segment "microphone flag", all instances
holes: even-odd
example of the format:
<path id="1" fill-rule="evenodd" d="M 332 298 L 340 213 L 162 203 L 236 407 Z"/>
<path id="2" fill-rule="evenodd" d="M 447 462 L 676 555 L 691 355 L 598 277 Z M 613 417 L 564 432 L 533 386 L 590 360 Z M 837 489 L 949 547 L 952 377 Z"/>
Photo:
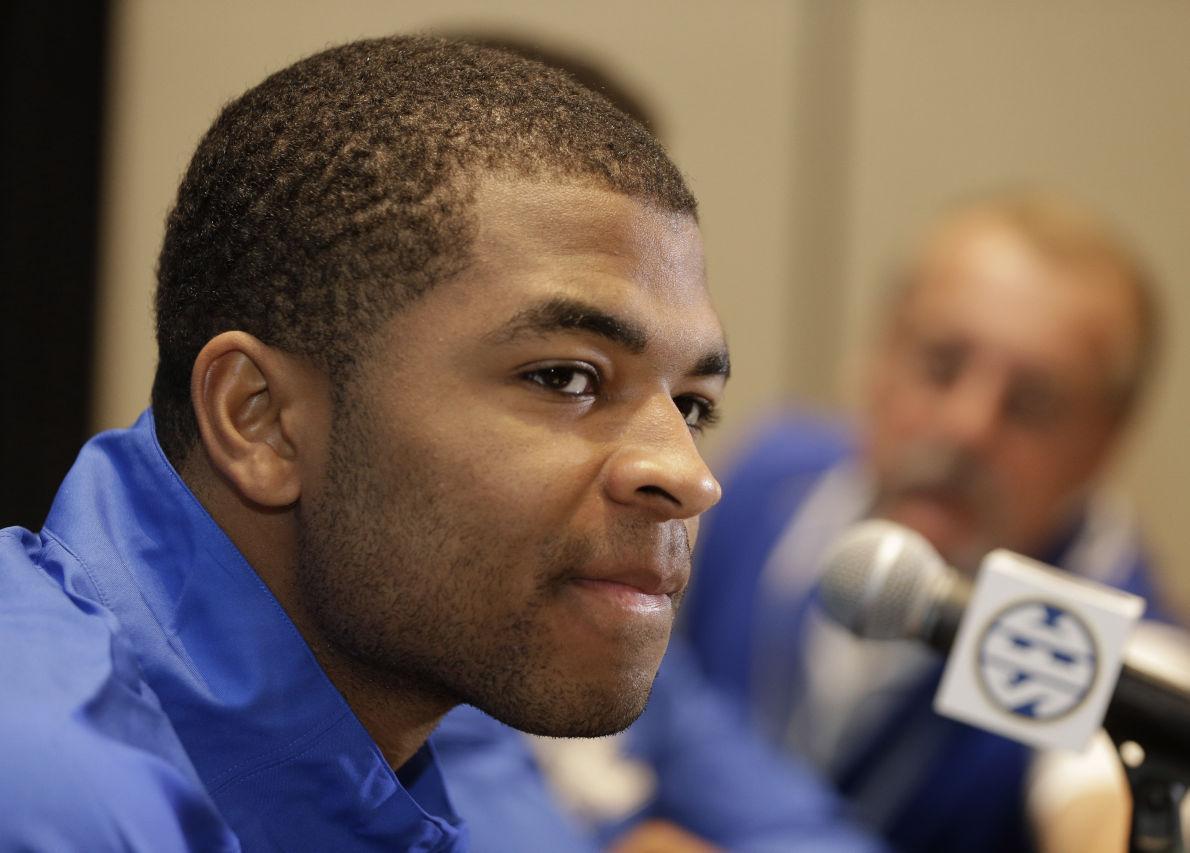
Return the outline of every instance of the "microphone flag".
<path id="1" fill-rule="evenodd" d="M 1084 749 L 1101 724 L 1121 670 L 1126 643 L 1145 606 L 1144 598 L 1067 575 L 1029 558 L 1003 549 L 990 552 L 982 561 L 933 705 L 938 713 L 1040 748 Z"/>

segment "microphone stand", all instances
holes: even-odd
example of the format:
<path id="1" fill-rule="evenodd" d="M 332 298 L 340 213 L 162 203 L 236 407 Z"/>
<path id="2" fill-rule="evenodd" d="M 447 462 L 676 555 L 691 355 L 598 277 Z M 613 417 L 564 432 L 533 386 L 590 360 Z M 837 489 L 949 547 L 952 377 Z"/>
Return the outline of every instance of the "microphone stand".
<path id="1" fill-rule="evenodd" d="M 1121 756 L 1132 793 L 1133 804 L 1129 848 L 1132 853 L 1184 853 L 1180 814 L 1181 802 L 1190 784 L 1190 732 L 1171 722 L 1178 719 L 1178 709 L 1171 705 L 1169 684 L 1149 673 L 1145 673 L 1124 664 L 1129 677 L 1121 678 L 1117 686 L 1117 698 L 1124 692 L 1131 694 L 1126 702 L 1113 702 L 1104 721 L 1104 726 Z M 1140 762 L 1132 760 L 1136 751 L 1126 744 L 1138 745 L 1144 754 Z M 1170 725 L 1154 725 L 1154 719 L 1170 719 Z M 1161 709 L 1168 706 L 1169 716 L 1161 715 Z M 1143 717 L 1136 709 L 1147 709 Z"/>
<path id="2" fill-rule="evenodd" d="M 1132 853 L 1184 853 L 1180 817 L 1180 804 L 1187 787 L 1185 768 L 1146 755 L 1142 764 L 1136 768 L 1125 766 L 1132 793 L 1133 806 L 1129 848 Z"/>

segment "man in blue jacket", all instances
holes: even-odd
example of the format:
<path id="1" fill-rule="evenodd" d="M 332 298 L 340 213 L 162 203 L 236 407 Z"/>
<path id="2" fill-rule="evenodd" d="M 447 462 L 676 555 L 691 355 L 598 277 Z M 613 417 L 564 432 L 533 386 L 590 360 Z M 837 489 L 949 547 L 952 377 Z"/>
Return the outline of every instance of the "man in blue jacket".
<path id="1" fill-rule="evenodd" d="M 1156 312 L 1145 271 L 1124 244 L 1088 213 L 1057 199 L 1025 193 L 979 199 L 952 211 L 923 236 L 892 289 L 871 363 L 863 421 L 858 431 L 795 411 L 773 419 L 755 436 L 724 480 L 726 497 L 706 524 L 696 582 L 686 608 L 696 656 L 714 682 L 751 708 L 754 719 L 774 744 L 809 759 L 833 780 L 864 821 L 904 851 L 1000 851 L 1029 849 L 1035 826 L 1051 829 L 1054 818 L 1024 793 L 1032 758 L 1022 746 L 935 715 L 931 705 L 943 662 L 911 641 L 882 643 L 859 640 L 833 624 L 814 606 L 814 587 L 826 548 L 849 525 L 867 516 L 887 517 L 923 532 L 951 565 L 972 572 L 988 549 L 1005 546 L 1081 575 L 1138 592 L 1153 601 L 1149 571 L 1129 517 L 1095 486 L 1150 377 L 1156 343 Z M 1045 789 L 1077 792 L 1086 779 L 1066 779 Z"/>
<path id="2" fill-rule="evenodd" d="M 100 435 L 84 448 L 39 534 L 11 528 L 0 535 L 0 848 L 51 850 L 452 850 L 466 843 L 426 736 L 450 707 L 469 702 L 514 727 L 549 736 L 598 736 L 624 729 L 643 709 L 686 584 L 698 516 L 720 497 L 694 441 L 711 419 L 729 370 L 723 335 L 708 298 L 695 202 L 671 161 L 644 128 L 563 74 L 498 51 L 423 38 L 388 38 L 336 47 L 279 72 L 228 105 L 197 148 L 167 226 L 156 299 L 159 361 L 150 410 L 130 429 Z"/>

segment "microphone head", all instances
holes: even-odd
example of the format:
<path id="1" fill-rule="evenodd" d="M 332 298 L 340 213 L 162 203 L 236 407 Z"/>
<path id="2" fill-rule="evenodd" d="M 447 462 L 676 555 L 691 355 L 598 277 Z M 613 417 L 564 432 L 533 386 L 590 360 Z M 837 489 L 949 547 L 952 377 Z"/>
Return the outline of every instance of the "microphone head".
<path id="1" fill-rule="evenodd" d="M 948 582 L 952 572 L 925 538 L 909 528 L 884 520 L 869 520 L 850 527 L 834 544 L 825 557 L 825 570 L 819 582 L 820 600 L 831 618 L 861 637 L 876 639 L 922 637 L 938 599 L 940 587 Z"/>

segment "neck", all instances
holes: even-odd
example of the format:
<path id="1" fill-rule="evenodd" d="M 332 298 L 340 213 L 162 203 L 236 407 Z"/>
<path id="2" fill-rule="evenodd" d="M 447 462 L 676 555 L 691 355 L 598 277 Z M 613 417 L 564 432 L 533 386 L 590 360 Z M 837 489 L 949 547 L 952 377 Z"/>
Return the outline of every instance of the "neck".
<path id="1" fill-rule="evenodd" d="M 189 463 L 181 474 L 191 489 L 277 599 L 310 648 L 323 671 L 350 706 L 394 770 L 406 763 L 426 741 L 435 726 L 455 702 L 441 693 L 425 689 L 370 666 L 338 648 L 326 638 L 306 607 L 295 582 L 298 553 L 297 515 L 294 507 L 278 510 L 262 508 L 243 500 L 235 491 L 227 486 L 214 472 Z"/>
<path id="2" fill-rule="evenodd" d="M 394 770 L 399 769 L 419 750 L 444 715 L 457 703 L 440 692 L 426 690 L 347 655 L 325 643 L 311 643 L 311 647 L 328 677 L 341 693 Z M 303 630 L 307 639 L 312 635 Z"/>

